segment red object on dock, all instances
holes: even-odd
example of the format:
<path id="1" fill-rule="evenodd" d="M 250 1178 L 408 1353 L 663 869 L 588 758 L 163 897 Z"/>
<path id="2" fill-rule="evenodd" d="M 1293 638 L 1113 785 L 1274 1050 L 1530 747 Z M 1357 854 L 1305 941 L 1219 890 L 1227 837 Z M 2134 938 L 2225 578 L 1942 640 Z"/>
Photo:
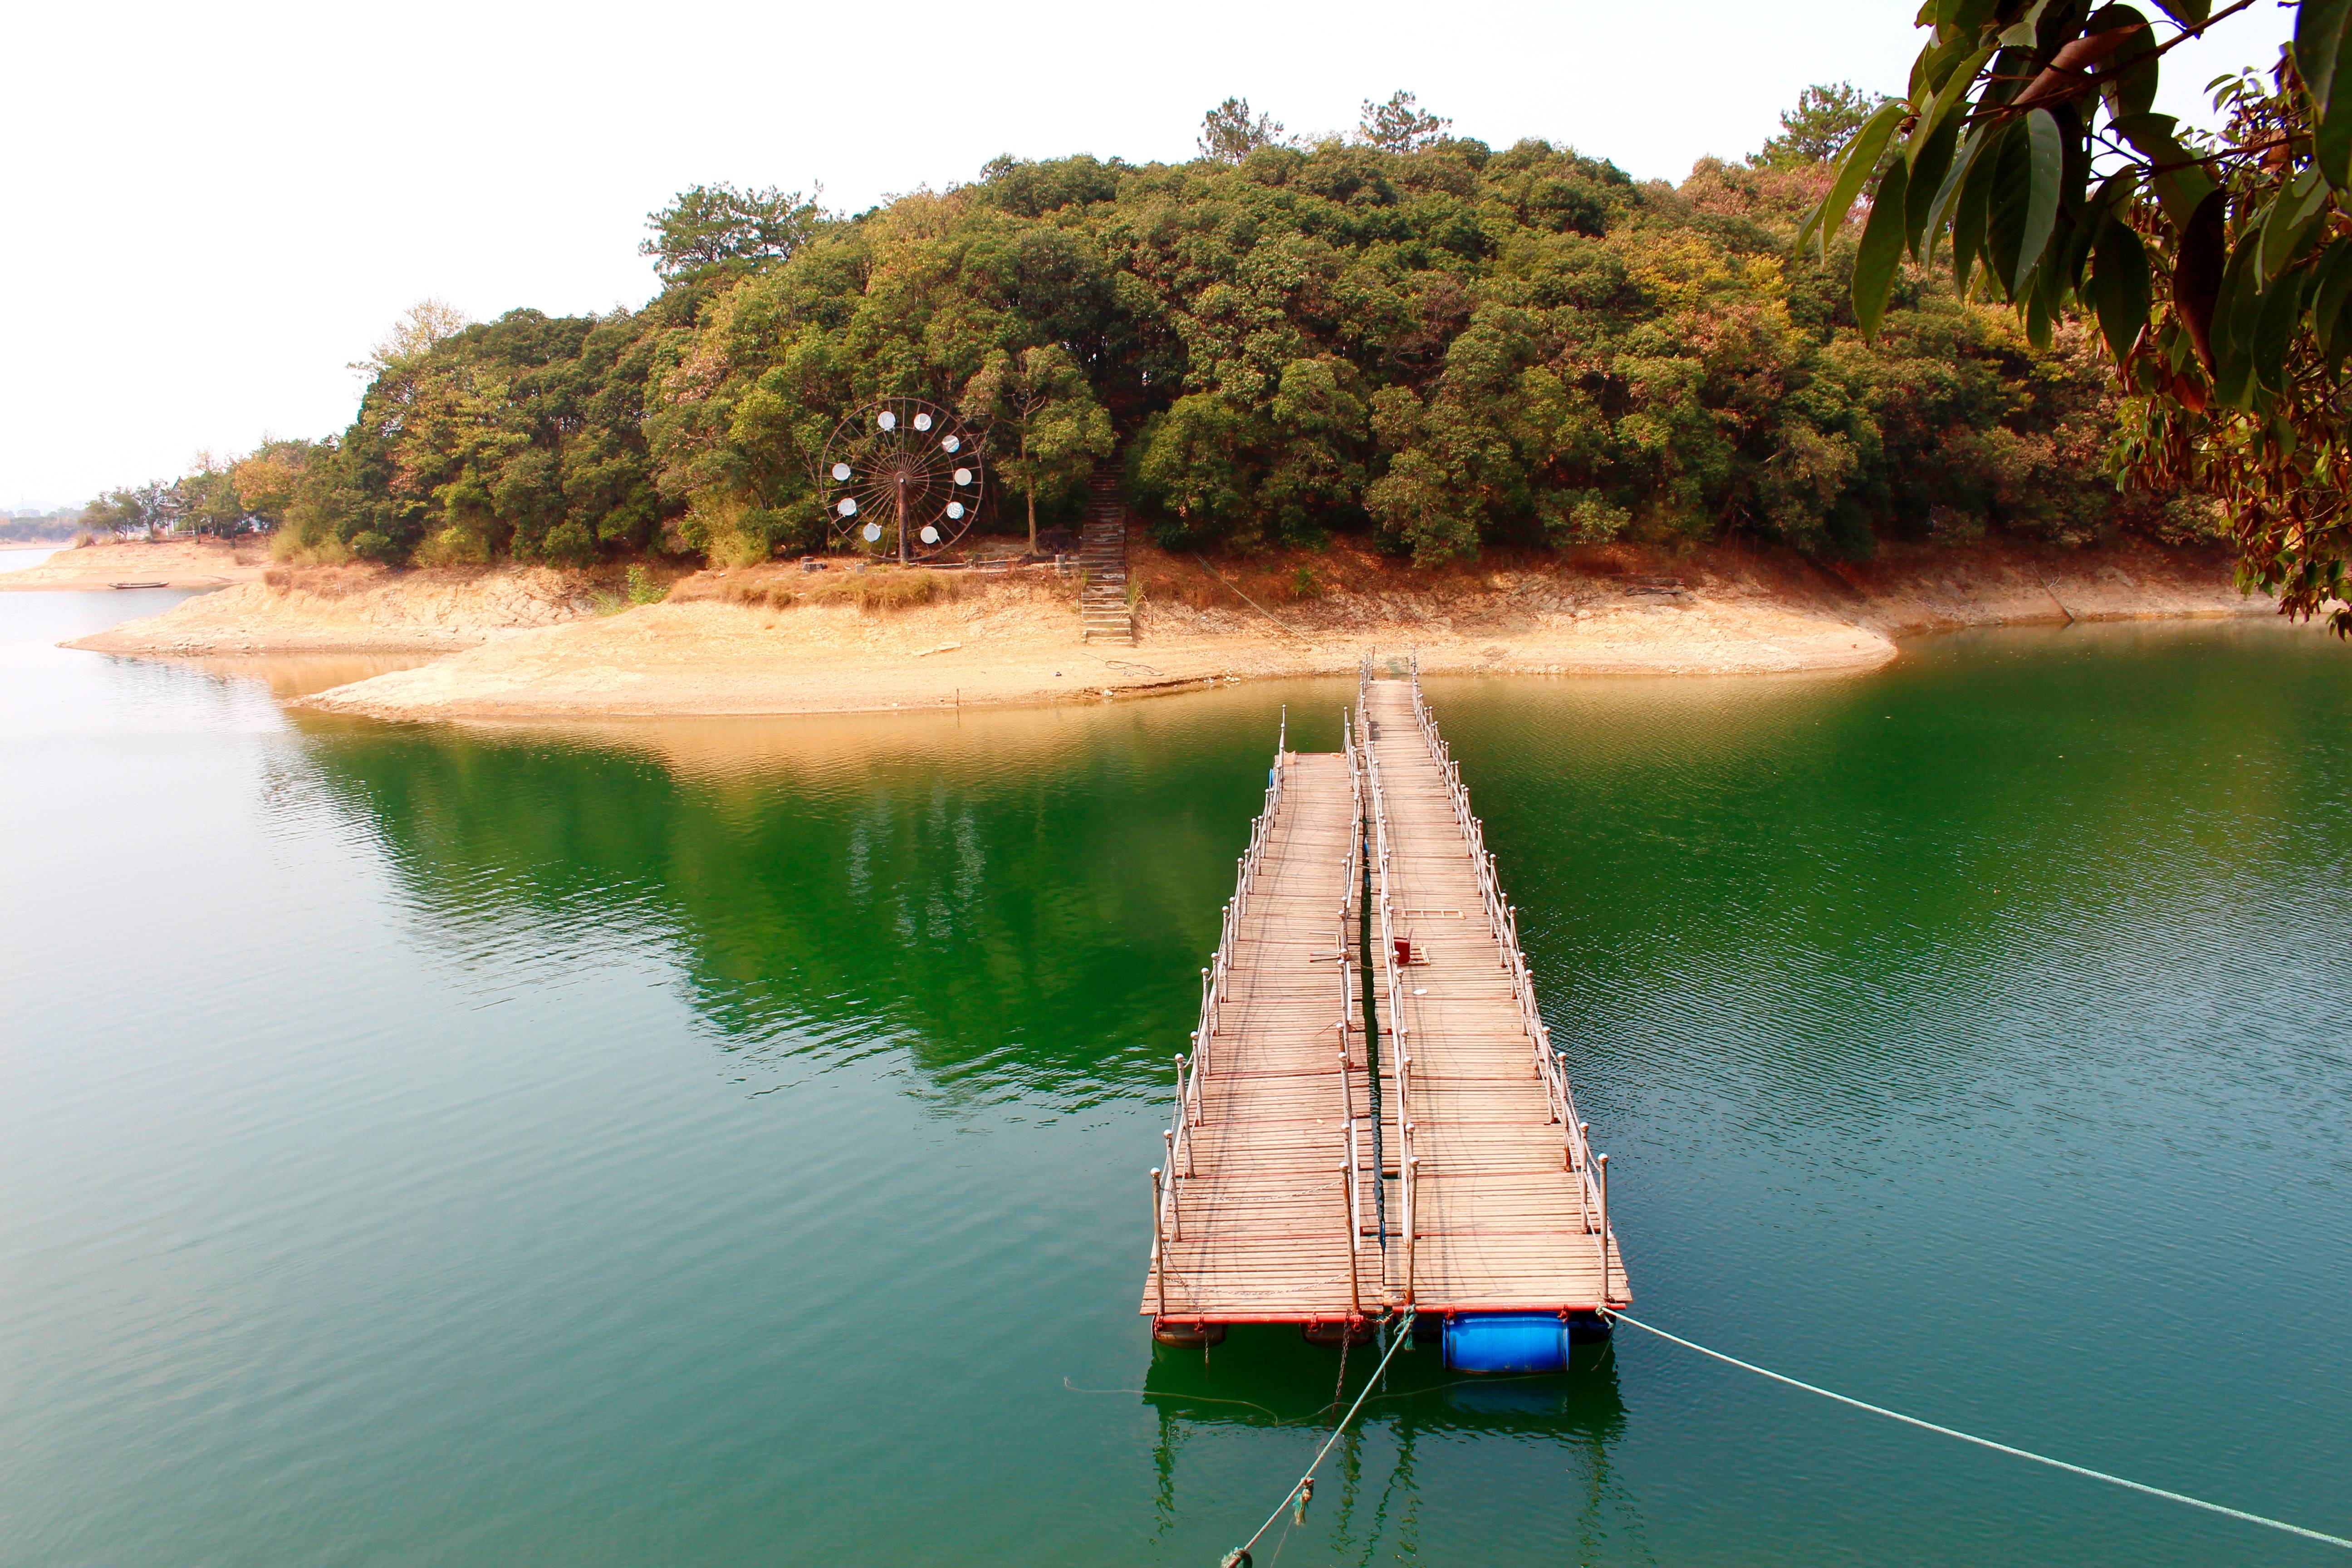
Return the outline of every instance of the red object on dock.
<path id="1" fill-rule="evenodd" d="M 1409 966 L 1413 963 L 1411 940 L 1403 938 L 1394 938 L 1393 942 L 1395 963 L 1401 967 Z"/>

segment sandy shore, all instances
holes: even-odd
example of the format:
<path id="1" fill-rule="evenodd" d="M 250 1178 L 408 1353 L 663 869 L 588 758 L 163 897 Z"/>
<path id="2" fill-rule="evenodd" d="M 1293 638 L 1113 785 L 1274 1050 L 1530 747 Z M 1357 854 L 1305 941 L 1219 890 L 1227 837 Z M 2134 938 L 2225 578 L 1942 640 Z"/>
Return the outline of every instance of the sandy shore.
<path id="1" fill-rule="evenodd" d="M 221 588 L 258 579 L 268 567 L 267 546 L 259 542 L 234 544 L 220 541 L 193 539 L 98 544 L 60 550 L 40 564 L 0 574 L 0 591 L 99 591 L 127 584 L 191 589 Z"/>
<path id="2" fill-rule="evenodd" d="M 1261 678 L 1349 673 L 1367 651 L 1415 649 L 1429 672 L 1738 674 L 1871 668 L 1896 656 L 1898 637 L 1961 626 L 2160 616 L 2266 614 L 2267 602 L 2237 595 L 2224 560 L 2134 547 L 2040 554 L 1992 548 L 1892 554 L 1865 567 L 1825 568 L 1785 556 L 1731 552 L 1679 560 L 1614 550 L 1583 559 L 1417 571 L 1341 549 L 1268 562 L 1210 563 L 1138 546 L 1134 566 L 1142 595 L 1135 646 L 1079 640 L 1075 580 L 1049 574 L 980 579 L 937 574 L 931 602 L 877 612 L 825 594 L 848 579 L 776 567 L 688 575 L 665 603 L 629 607 L 606 584 L 543 568 L 392 574 L 356 567 L 284 574 L 198 599 L 72 646 L 148 655 L 445 652 L 446 656 L 304 698 L 307 707 L 373 718 L 534 721 L 910 710 L 1106 700 Z"/>
<path id="3" fill-rule="evenodd" d="M 171 656 L 447 653 L 475 647 L 518 631 L 557 625 L 599 613 L 600 608 L 620 602 L 616 595 L 584 574 L 545 568 L 508 566 L 481 570 L 418 570 L 396 573 L 371 566 L 268 570 L 254 580 L 184 603 L 162 615 L 131 621 L 68 646 L 96 651 Z"/>

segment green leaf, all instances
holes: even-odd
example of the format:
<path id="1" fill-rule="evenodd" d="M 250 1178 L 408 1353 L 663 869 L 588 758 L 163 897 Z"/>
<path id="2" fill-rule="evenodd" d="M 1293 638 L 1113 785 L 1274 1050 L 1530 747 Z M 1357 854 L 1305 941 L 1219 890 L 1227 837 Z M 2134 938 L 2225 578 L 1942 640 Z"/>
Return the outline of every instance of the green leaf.
<path id="1" fill-rule="evenodd" d="M 2063 207 L 2050 252 L 2043 264 L 2046 269 L 2054 267 L 2053 280 L 2059 290 L 2053 302 L 2054 310 L 2062 306 L 2068 293 L 2080 291 L 2099 227 L 2095 216 L 2086 212 L 2080 222 Z"/>
<path id="2" fill-rule="evenodd" d="M 2212 350 L 2217 363 L 2217 379 L 2229 379 L 2231 364 L 2246 358 L 2261 304 L 2255 263 L 2259 235 L 2242 235 L 2224 267 L 2211 325 Z"/>
<path id="3" fill-rule="evenodd" d="M 2110 30 L 2123 26 L 2136 29 L 2103 68 L 2100 91 L 2113 121 L 2148 111 L 2152 108 L 2158 83 L 2157 50 L 2159 46 L 2146 14 L 2130 5 L 2110 5 L 2096 12 L 2085 30 Z"/>
<path id="4" fill-rule="evenodd" d="M 1936 89 L 1906 143 L 1906 153 L 1913 165 L 1914 184 L 1917 184 L 1917 163 L 1922 152 L 1948 121 L 1957 127 L 1964 116 L 1969 96 L 1992 50 L 1982 47 L 1967 55 Z"/>
<path id="5" fill-rule="evenodd" d="M 2064 143 L 2056 120 L 2046 110 L 2038 108 L 2030 111 L 2026 118 L 2030 180 L 2021 236 L 2010 281 L 2012 296 L 2022 288 L 2026 274 L 2041 260 L 2058 213 Z"/>
<path id="6" fill-rule="evenodd" d="M 2222 363 L 2215 372 L 2213 403 L 2218 405 L 2243 409 L 2251 406 L 2254 384 L 2251 359 L 2242 355 Z"/>
<path id="7" fill-rule="evenodd" d="M 2031 276 L 2029 285 L 2043 309 L 2054 321 L 2063 311 L 2071 286 L 2071 280 L 2063 268 L 2061 252 L 2071 241 L 2071 236 L 2063 232 L 2064 218 L 2062 213 L 2062 232 L 2055 239 L 2042 263 L 2038 266 Z"/>
<path id="8" fill-rule="evenodd" d="M 2021 123 L 2016 123 L 2003 140 L 1993 165 L 1983 245 L 1983 256 L 2005 299 L 2017 299 L 2016 279 L 2031 268 L 2031 261 L 2023 259 L 2022 243 L 2032 195 L 2030 171 L 2031 146 Z"/>
<path id="9" fill-rule="evenodd" d="M 1882 106 L 1855 134 L 1840 158 L 1839 171 L 1829 195 L 1808 218 L 1797 239 L 1800 248 L 1817 229 L 1821 258 L 1825 262 L 1831 237 L 1842 225 L 1870 176 L 1895 128 L 1908 112 L 1908 106 L 1897 100 Z"/>
<path id="10" fill-rule="evenodd" d="M 2299 271 L 2280 278 L 2259 300 L 2259 310 L 2249 337 L 2248 351 L 2256 378 L 2266 389 L 2284 391 L 2284 363 L 2303 306 L 2305 274 Z"/>
<path id="11" fill-rule="evenodd" d="M 1971 53 L 1972 40 L 1963 37 L 1956 37 L 1938 43 L 1923 51 L 1916 63 L 1910 85 L 1909 100 L 1916 104 L 1925 104 L 1942 93 L 1954 79 L 1958 64 Z"/>
<path id="12" fill-rule="evenodd" d="M 1906 182 L 1905 236 L 1914 258 L 1925 258 L 1924 244 L 1929 218 L 1952 159 L 1960 126 L 1957 118 L 1944 123 L 1930 139 L 1930 142 L 1912 166 Z"/>
<path id="13" fill-rule="evenodd" d="M 2035 0 L 2023 16 L 2001 32 L 1999 41 L 2004 46 L 2021 49 L 2030 49 L 2035 46 L 2042 15 L 2049 4 L 2049 0 Z"/>
<path id="14" fill-rule="evenodd" d="M 2329 183 L 2339 191 L 2352 190 L 2352 90 L 2336 94 L 2337 99 L 2315 130 L 2314 158 Z M 2347 27 L 2344 50 L 2339 54 L 2336 79 L 2339 84 L 2352 77 L 2352 68 L 2346 65 L 2342 55 L 2352 54 L 2352 27 Z"/>
<path id="15" fill-rule="evenodd" d="M 2018 140 L 2017 126 L 2012 122 L 1993 134 L 1977 154 L 1964 182 L 1955 209 L 1952 230 L 1955 280 L 1957 289 L 1966 296 L 1971 274 L 1978 261 L 1986 255 L 1993 195 L 2001 184 L 1998 172 L 2011 145 Z"/>
<path id="16" fill-rule="evenodd" d="M 2135 168 L 2127 168 L 2106 178 L 2092 198 L 2089 210 L 2095 216 L 2113 214 L 2120 206 L 2128 205 L 2137 190 L 2140 173 Z"/>
<path id="17" fill-rule="evenodd" d="M 2143 113 L 2116 120 L 2112 128 L 2154 165 L 2168 166 L 2151 177 L 2151 186 L 2176 228 L 2184 232 L 2204 199 L 2218 188 L 2203 166 L 2175 135 L 2176 118 L 2159 113 Z"/>
<path id="18" fill-rule="evenodd" d="M 1952 163 L 1935 191 L 1925 230 L 1926 254 L 1932 256 L 1935 242 L 1953 217 L 1963 184 L 1976 157 L 1988 140 L 1983 129 L 1969 129 Z"/>
<path id="19" fill-rule="evenodd" d="M 2210 0 L 2157 0 L 2158 6 L 2184 27 L 2201 26 L 2210 16 Z"/>
<path id="20" fill-rule="evenodd" d="M 2053 315 L 2043 289 L 2035 287 L 2026 294 L 2025 325 L 2028 341 L 2037 351 L 2047 353 L 2053 344 L 2052 321 Z"/>
<path id="21" fill-rule="evenodd" d="M 1902 160 L 1891 161 L 1877 190 L 1858 251 L 1852 283 L 1852 296 L 1857 318 L 1866 337 L 1874 338 L 1882 321 L 1893 279 L 1904 250 L 1907 172 Z"/>
<path id="22" fill-rule="evenodd" d="M 2283 195 L 2274 198 L 2263 221 L 2259 261 L 2261 276 L 2265 279 L 2273 278 L 2291 264 L 2325 214 L 2330 191 L 2315 168 L 2305 168 Z"/>
<path id="23" fill-rule="evenodd" d="M 2352 16 L 2352 0 L 2302 0 L 2298 5 L 2292 47 L 2295 68 L 2315 103 L 2326 112 L 2346 34 L 2347 18 Z"/>
<path id="24" fill-rule="evenodd" d="M 2334 337 L 2336 325 L 2343 314 L 2347 296 L 2352 296 L 2352 239 L 2338 238 L 2313 271 L 2319 280 L 2315 289 L 2313 312 L 2315 339 L 2324 345 Z"/>
<path id="25" fill-rule="evenodd" d="M 2145 247 L 2140 237 L 2126 225 L 2109 216 L 2100 225 L 2095 244 L 2092 291 L 2101 331 L 2118 363 L 2126 360 L 2147 321 L 2150 300 L 2149 270 Z"/>

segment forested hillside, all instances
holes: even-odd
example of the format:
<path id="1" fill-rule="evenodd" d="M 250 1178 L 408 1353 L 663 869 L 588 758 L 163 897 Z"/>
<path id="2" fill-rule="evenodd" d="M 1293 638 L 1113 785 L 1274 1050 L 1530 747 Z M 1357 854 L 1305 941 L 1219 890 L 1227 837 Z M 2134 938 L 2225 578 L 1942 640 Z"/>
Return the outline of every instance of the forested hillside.
<path id="1" fill-rule="evenodd" d="M 1286 145 L 1234 104 L 1210 116 L 1201 158 L 1181 164 L 998 160 L 971 184 L 839 217 L 788 194 L 698 187 L 653 219 L 659 294 L 635 313 L 559 319 L 524 309 L 478 325 L 422 307 L 380 352 L 356 421 L 331 441 L 279 444 L 189 480 L 228 486 L 219 510 L 279 523 L 286 550 L 390 561 L 581 560 L 651 549 L 744 562 L 823 542 L 812 468 L 842 413 L 877 395 L 921 395 L 984 421 L 1002 480 L 993 530 L 1073 518 L 1095 462 L 1119 462 L 1133 506 L 1171 546 L 1307 544 L 1349 531 L 1423 563 L 1499 545 L 1563 546 L 1623 538 L 1668 545 L 1738 535 L 1823 554 L 1867 556 L 1879 537 L 1973 539 L 1990 530 L 2072 543 L 2122 527 L 2176 541 L 2220 536 L 2215 509 L 2194 499 L 2120 498 L 2107 470 L 2115 406 L 2094 335 L 2070 323 L 2036 353 L 2006 310 L 1962 305 L 1940 278 L 1906 270 L 1875 349 L 1862 344 L 1847 300 L 1851 236 L 1822 265 L 1793 254 L 1798 222 L 1822 191 L 1834 135 L 1807 141 L 1801 121 L 1746 166 L 1705 161 L 1678 185 L 1634 183 L 1612 163 L 1533 140 L 1500 151 L 1448 134 L 1402 96 L 1369 110 L 1359 137 Z"/>

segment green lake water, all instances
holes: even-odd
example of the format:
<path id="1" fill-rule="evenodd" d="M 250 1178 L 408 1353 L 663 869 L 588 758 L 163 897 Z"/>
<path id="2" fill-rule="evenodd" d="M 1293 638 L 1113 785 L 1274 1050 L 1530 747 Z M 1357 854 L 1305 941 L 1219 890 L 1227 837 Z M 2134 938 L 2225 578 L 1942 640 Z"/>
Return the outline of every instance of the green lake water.
<path id="1" fill-rule="evenodd" d="M 1211 1356 L 1153 1349 L 1137 1309 L 1168 1085 L 1285 703 L 1299 744 L 1333 746 L 1347 681 L 1046 711 L 491 733 L 289 716 L 258 677 L 64 652 L 49 646 L 176 595 L 0 595 L 0 1562 L 12 1567 L 1214 1563 L 1273 1508 L 1368 1368 L 1278 1331 L 1237 1332 Z M 2003 1441 L 2341 1534 L 2352 1519 L 2352 652 L 2254 623 L 1975 634 L 1930 640 L 1858 679 L 1430 682 L 1517 902 L 1548 1016 L 1613 1173 L 1613 1206 L 1645 1320 L 1806 1379 Z M 1955 1444 L 1782 1388 L 1630 1331 L 1568 1377 L 1463 1384 L 1413 1352 L 1331 1457 L 1306 1527 L 1268 1535 L 1257 1563 L 2320 1564 L 2343 1552 Z"/>

